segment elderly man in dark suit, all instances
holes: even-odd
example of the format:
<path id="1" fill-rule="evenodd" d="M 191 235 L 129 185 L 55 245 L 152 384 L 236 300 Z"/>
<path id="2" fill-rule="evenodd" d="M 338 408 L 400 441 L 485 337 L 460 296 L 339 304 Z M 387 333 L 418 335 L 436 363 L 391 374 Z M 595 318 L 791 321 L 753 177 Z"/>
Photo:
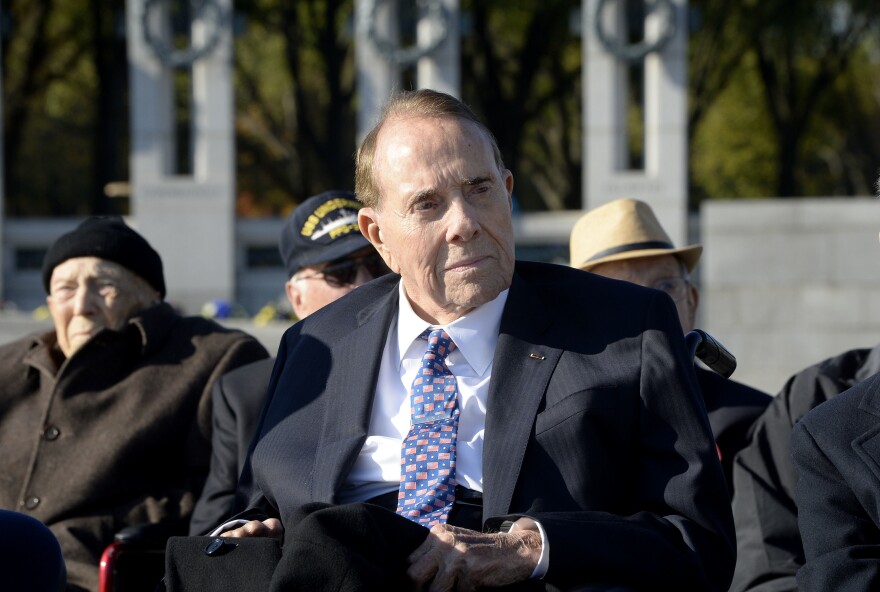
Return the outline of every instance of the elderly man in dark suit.
<path id="1" fill-rule="evenodd" d="M 515 262 L 511 209 L 513 177 L 503 164 L 492 135 L 463 103 L 440 92 L 421 90 L 394 96 L 358 151 L 356 193 L 366 205 L 359 213 L 361 230 L 396 274 L 368 283 L 292 327 L 283 338 L 243 483 L 251 492 L 250 520 L 225 535 L 283 538 L 283 553 L 271 579 L 271 589 L 471 589 L 512 585 L 553 589 L 596 581 L 643 589 L 726 590 L 734 562 L 731 511 L 709 426 L 672 302 L 665 294 L 556 265 Z"/>

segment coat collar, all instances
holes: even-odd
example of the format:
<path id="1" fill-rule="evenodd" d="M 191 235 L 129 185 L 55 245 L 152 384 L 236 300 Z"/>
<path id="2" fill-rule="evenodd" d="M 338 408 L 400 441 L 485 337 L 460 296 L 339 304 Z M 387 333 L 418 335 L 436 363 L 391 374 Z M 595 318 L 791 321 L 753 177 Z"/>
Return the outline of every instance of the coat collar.
<path id="1" fill-rule="evenodd" d="M 864 387 L 866 390 L 859 404 L 859 409 L 864 412 L 875 416 L 880 417 L 880 374 L 876 374 L 873 378 L 870 378 L 863 383 Z M 880 348 L 875 348 L 875 350 L 880 350 Z"/>
<path id="2" fill-rule="evenodd" d="M 23 362 L 34 369 L 50 377 L 55 376 L 64 359 L 57 347 L 57 333 L 53 330 L 44 333 L 33 335 L 30 340 L 28 352 L 24 355 Z"/>
<path id="3" fill-rule="evenodd" d="M 163 302 L 146 309 L 130 319 L 124 328 L 119 331 L 105 329 L 97 334 L 81 349 L 72 357 L 94 347 L 99 347 L 111 343 L 130 332 L 135 334 L 141 345 L 141 355 L 149 356 L 159 349 L 180 317 L 169 304 Z M 67 361 L 57 349 L 57 335 L 55 330 L 32 336 L 29 351 L 23 359 L 24 363 L 50 376 L 56 376 L 65 365 Z"/>
<path id="4" fill-rule="evenodd" d="M 129 327 L 134 327 L 138 332 L 141 344 L 142 354 L 148 357 L 159 349 L 176 324 L 181 318 L 167 302 L 162 302 L 145 310 L 129 320 Z"/>
<path id="5" fill-rule="evenodd" d="M 857 384 L 880 372 L 880 345 L 871 349 L 863 364 L 858 368 L 854 375 L 853 384 Z"/>

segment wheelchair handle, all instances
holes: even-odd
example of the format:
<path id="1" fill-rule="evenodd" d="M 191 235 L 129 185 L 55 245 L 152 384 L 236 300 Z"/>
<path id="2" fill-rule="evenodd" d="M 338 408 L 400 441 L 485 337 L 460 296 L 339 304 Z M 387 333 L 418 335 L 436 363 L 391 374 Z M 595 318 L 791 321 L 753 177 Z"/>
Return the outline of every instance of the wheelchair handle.
<path id="1" fill-rule="evenodd" d="M 736 368 L 737 362 L 735 356 L 731 353 L 717 340 L 703 330 L 695 329 L 685 334 L 685 341 L 692 358 L 698 358 L 712 370 L 726 378 L 730 377 Z"/>

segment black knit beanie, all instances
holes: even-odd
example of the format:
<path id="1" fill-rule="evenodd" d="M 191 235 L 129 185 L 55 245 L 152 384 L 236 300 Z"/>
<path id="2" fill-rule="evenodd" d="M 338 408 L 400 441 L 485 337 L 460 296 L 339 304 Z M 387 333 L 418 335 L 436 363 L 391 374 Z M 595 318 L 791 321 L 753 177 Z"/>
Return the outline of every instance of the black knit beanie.
<path id="1" fill-rule="evenodd" d="M 50 280 L 54 268 L 68 259 L 80 257 L 94 257 L 114 262 L 125 267 L 139 276 L 159 292 L 163 300 L 166 293 L 161 257 L 143 237 L 124 223 L 119 216 L 97 216 L 86 219 L 75 230 L 63 235 L 54 242 L 47 252 L 42 269 L 44 287 L 48 295 L 50 288 Z"/>

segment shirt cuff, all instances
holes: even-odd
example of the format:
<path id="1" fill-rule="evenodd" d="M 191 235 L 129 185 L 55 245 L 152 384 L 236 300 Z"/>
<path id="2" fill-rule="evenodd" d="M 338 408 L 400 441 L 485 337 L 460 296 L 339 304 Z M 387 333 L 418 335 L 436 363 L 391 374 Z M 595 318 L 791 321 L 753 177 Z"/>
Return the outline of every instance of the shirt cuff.
<path id="1" fill-rule="evenodd" d="M 542 545 L 539 561 L 529 579 L 542 579 L 547 573 L 549 566 L 549 544 L 547 540 L 546 532 L 540 522 L 536 521 L 535 522 L 540 532 Z"/>
<path id="2" fill-rule="evenodd" d="M 541 554 L 538 562 L 529 579 L 543 579 L 549 568 L 549 544 L 547 540 L 546 532 L 540 522 L 531 518 L 538 528 L 541 539 Z M 515 521 L 504 521 L 501 525 L 499 530 L 502 532 L 509 532 Z"/>
<path id="3" fill-rule="evenodd" d="M 211 536 L 213 537 L 218 536 L 224 532 L 240 527 L 249 522 L 249 520 L 245 519 L 236 519 L 227 522 L 219 526 L 209 533 L 207 536 Z"/>

